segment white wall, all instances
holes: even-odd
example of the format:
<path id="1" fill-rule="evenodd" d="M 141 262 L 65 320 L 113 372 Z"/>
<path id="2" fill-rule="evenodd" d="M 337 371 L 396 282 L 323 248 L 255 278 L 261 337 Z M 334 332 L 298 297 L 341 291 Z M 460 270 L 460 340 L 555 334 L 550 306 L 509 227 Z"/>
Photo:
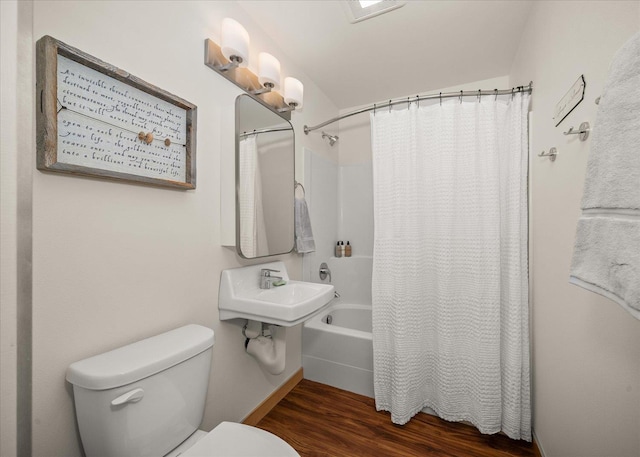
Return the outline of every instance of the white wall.
<path id="1" fill-rule="evenodd" d="M 272 42 L 235 2 L 43 1 L 34 4 L 34 41 L 46 33 L 198 105 L 197 146 L 197 190 L 180 191 L 34 171 L 33 408 L 34 455 L 80 455 L 80 445 L 74 422 L 71 388 L 65 381 L 65 369 L 74 361 L 183 325 L 195 322 L 215 329 L 213 363 L 203 429 L 210 429 L 223 420 L 239 421 L 300 367 L 300 327 L 287 330 L 287 368 L 280 377 L 267 374 L 245 351 L 239 323 L 219 322 L 217 305 L 220 270 L 261 261 L 242 262 L 232 249 L 220 247 L 220 161 L 233 156 L 233 130 L 221 127 L 233 112 L 236 87 L 203 64 L 205 37 L 219 42 L 221 20 L 228 15 L 244 24 L 252 38 L 250 67 L 256 69 L 258 50 L 266 50 L 281 59 L 284 75 L 294 75 L 305 83 L 305 109 L 292 115 L 298 152 L 298 177 L 303 169 L 302 148 L 306 146 L 319 150 L 326 148 L 319 136 L 304 136 L 301 126 L 337 115 L 337 109 L 319 90 Z M 301 278 L 301 258 L 296 254 L 282 256 L 292 278 Z"/>
<path id="2" fill-rule="evenodd" d="M 0 33 L 0 55 L 3 72 L 1 81 L 0 104 L 2 124 L 0 167 L 1 178 L 0 183 L 0 248 L 2 253 L 0 267 L 2 271 L 0 291 L 0 402 L 3 412 L 0 418 L 0 455 L 12 456 L 16 454 L 16 445 L 17 363 L 17 225 L 17 128 L 15 116 L 17 105 L 16 89 L 17 85 L 17 67 L 18 3 L 14 2 L 0 2 L 0 16 L 1 20 Z"/>
<path id="3" fill-rule="evenodd" d="M 533 267 L 531 272 L 533 301 L 533 392 L 534 430 L 546 457 L 631 457 L 640 455 L 640 322 L 613 302 L 567 283 L 590 142 L 563 136 L 562 132 L 585 121 L 594 125 L 597 106 L 594 101 L 601 93 L 611 58 L 615 52 L 639 27 L 639 3 L 607 1 L 589 2 L 566 1 L 534 2 L 512 71 L 512 85 L 521 85 L 533 80 L 532 108 L 533 112 L 532 155 L 557 146 L 559 155 L 555 163 L 533 156 L 531 178 L 533 211 L 531 217 Z M 557 129 L 552 119 L 553 108 L 581 73 L 586 79 L 585 99 Z"/>
<path id="4" fill-rule="evenodd" d="M 26 1 L 4 1 L 0 3 L 1 102 L 0 169 L 0 253 L 0 408 L 2 412 L 0 420 L 0 456 L 30 455 L 30 409 L 31 387 L 30 383 L 31 325 L 31 178 L 34 159 L 32 152 L 33 103 L 32 90 L 34 81 L 32 73 L 32 2 Z"/>
<path id="5" fill-rule="evenodd" d="M 341 120 L 338 124 L 340 139 L 340 163 L 338 239 L 350 241 L 354 255 L 373 255 L 373 248 L 374 227 L 373 220 L 373 192 L 372 159 L 370 123 L 370 113 L 366 112 Z M 463 90 L 492 89 L 496 88 L 503 89 L 510 87 L 508 75 L 495 78 L 467 83 L 459 86 L 449 87 L 427 93 L 452 92 Z M 339 113 L 344 114 L 364 107 L 360 106 L 347 109 Z M 420 104 L 437 103 L 437 101 L 422 101 Z M 393 109 L 407 109 L 404 104 Z M 384 102 L 380 102 L 381 109 L 389 109 L 384 107 Z"/>

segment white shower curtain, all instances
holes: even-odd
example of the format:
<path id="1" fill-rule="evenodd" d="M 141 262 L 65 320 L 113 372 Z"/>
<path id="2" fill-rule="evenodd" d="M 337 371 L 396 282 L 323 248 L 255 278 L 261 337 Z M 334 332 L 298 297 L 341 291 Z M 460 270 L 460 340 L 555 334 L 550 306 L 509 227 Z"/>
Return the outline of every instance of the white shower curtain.
<path id="1" fill-rule="evenodd" d="M 393 423 L 403 424 L 425 407 L 431 407 L 442 419 L 471 422 L 483 433 L 505 432 L 510 438 L 531 440 L 528 313 L 527 190 L 527 118 L 529 95 L 520 93 L 502 99 L 489 96 L 471 102 L 452 100 L 426 107 L 377 112 L 371 115 L 374 183 L 373 339 L 374 347 L 374 381 L 376 409 L 390 411 Z"/>
<path id="2" fill-rule="evenodd" d="M 239 141 L 239 193 L 238 197 L 240 232 L 240 245 L 242 253 L 248 258 L 260 257 L 268 254 L 262 199 L 262 183 L 256 135 L 249 135 Z"/>

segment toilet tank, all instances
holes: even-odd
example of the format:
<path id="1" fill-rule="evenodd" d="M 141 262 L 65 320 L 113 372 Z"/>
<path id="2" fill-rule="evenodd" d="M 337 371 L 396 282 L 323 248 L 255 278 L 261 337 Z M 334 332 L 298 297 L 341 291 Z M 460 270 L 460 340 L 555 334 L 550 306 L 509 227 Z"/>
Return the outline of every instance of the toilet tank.
<path id="1" fill-rule="evenodd" d="M 77 422 L 86 457 L 100 456 L 137 457 L 153 456 L 157 457 L 165 455 L 197 430 L 202 420 L 206 397 L 214 336 L 212 329 L 197 325 L 189 325 L 71 364 L 68 369 L 66 378 L 73 386 Z"/>

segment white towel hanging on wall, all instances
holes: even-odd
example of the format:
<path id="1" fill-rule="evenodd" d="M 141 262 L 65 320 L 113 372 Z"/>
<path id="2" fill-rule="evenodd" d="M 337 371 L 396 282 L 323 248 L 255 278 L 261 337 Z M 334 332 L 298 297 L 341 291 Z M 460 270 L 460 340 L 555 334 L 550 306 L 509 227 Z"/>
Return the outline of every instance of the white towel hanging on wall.
<path id="1" fill-rule="evenodd" d="M 585 182 L 582 211 L 577 227 L 576 239 L 570 276 L 570 282 L 611 299 L 620 305 L 636 318 L 640 320 L 640 126 L 637 121 L 640 114 L 640 33 L 638 33 L 617 52 L 613 60 L 598 109 Z"/>
<path id="2" fill-rule="evenodd" d="M 312 230 L 309 212 L 305 197 L 304 188 L 301 183 L 296 183 L 296 190 L 300 189 L 302 190 L 301 195 L 296 195 L 294 212 L 295 216 L 295 248 L 298 253 L 309 253 L 315 251 L 315 243 Z"/>

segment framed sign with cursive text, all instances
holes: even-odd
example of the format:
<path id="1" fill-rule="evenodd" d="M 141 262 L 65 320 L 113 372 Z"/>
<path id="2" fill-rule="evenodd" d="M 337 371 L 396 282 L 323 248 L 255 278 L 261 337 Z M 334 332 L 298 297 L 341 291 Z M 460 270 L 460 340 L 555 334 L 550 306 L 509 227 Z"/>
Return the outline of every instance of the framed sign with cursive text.
<path id="1" fill-rule="evenodd" d="M 586 83 L 584 75 L 581 75 L 571 88 L 555 106 L 553 118 L 556 128 L 568 115 L 584 98 Z"/>
<path id="2" fill-rule="evenodd" d="M 194 189 L 196 185 L 196 106 L 134 76 L 51 37 L 45 35 L 37 43 L 37 97 L 37 168 L 41 170 L 112 179 L 184 189 Z"/>

